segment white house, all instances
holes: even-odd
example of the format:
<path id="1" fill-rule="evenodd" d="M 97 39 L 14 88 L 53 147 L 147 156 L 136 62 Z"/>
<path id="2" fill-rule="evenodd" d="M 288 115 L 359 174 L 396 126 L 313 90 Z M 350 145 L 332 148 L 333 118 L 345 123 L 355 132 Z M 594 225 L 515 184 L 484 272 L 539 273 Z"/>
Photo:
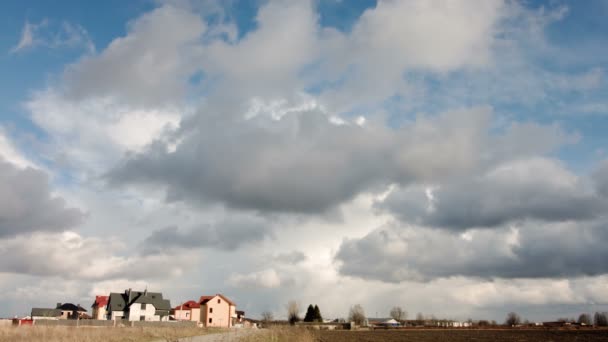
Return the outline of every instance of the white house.
<path id="1" fill-rule="evenodd" d="M 107 305 L 107 318 L 111 320 L 144 321 L 168 321 L 171 308 L 169 300 L 164 300 L 161 293 L 142 291 L 133 291 L 129 289 L 122 293 L 111 293 Z"/>

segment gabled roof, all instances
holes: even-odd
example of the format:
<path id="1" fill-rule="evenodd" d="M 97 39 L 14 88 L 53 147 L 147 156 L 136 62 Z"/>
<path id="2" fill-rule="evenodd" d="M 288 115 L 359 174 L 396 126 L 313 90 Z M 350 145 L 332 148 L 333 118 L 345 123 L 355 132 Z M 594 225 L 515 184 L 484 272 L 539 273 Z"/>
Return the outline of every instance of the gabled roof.
<path id="1" fill-rule="evenodd" d="M 59 303 L 56 308 L 57 309 L 59 309 L 63 311 L 72 311 L 87 312 L 87 310 L 83 308 L 79 305 L 75 305 L 71 303 L 67 303 L 61 304 Z"/>
<path id="2" fill-rule="evenodd" d="M 174 310 L 189 310 L 195 308 L 200 308 L 200 304 L 192 300 L 190 300 L 175 307 Z"/>
<path id="3" fill-rule="evenodd" d="M 39 308 L 32 308 L 31 315 L 32 317 L 36 316 L 41 317 L 58 317 L 62 315 L 62 311 L 59 309 Z"/>
<path id="4" fill-rule="evenodd" d="M 163 299 L 162 293 L 142 291 L 125 291 L 125 293 L 111 293 L 108 302 L 108 311 L 126 311 L 133 303 L 152 304 L 157 311 L 169 311 L 171 308 L 169 300 Z"/>
<path id="5" fill-rule="evenodd" d="M 91 307 L 93 308 L 98 307 L 96 308 L 104 307 L 107 305 L 109 298 L 109 296 L 96 296 L 95 300 L 92 306 Z"/>
<path id="6" fill-rule="evenodd" d="M 199 300 L 199 304 L 204 305 L 212 299 L 216 297 L 220 297 L 221 298 L 225 301 L 229 303 L 231 305 L 236 306 L 236 304 L 232 301 L 226 297 L 221 294 L 215 294 L 217 295 L 209 296 L 201 296 Z"/>

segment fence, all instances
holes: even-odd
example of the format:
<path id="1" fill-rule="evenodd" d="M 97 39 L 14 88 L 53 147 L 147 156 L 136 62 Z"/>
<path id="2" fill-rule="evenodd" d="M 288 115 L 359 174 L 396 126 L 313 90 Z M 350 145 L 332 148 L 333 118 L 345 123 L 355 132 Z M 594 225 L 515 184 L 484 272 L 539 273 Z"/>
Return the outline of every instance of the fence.
<path id="1" fill-rule="evenodd" d="M 66 319 L 58 320 L 53 320 L 37 319 L 34 324 L 38 326 L 69 326 L 74 327 L 78 326 L 99 327 L 110 327 L 114 326 L 114 322 L 107 320 L 64 320 Z"/>
<path id="2" fill-rule="evenodd" d="M 197 323 L 193 321 L 135 321 L 118 320 L 115 322 L 111 320 L 48 320 L 40 319 L 35 321 L 35 325 L 44 326 L 69 326 L 74 327 L 78 326 L 89 327 L 105 327 L 120 326 L 149 327 L 196 327 Z"/>

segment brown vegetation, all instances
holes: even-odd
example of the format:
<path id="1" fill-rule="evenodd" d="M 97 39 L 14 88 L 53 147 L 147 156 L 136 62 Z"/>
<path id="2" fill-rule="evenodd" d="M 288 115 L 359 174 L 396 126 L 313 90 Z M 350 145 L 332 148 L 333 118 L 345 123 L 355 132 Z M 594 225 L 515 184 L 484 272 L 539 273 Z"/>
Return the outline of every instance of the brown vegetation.
<path id="1" fill-rule="evenodd" d="M 64 327 L 34 326 L 23 326 L 21 327 L 4 327 L 0 328 L 0 342 L 38 341 L 53 342 L 127 342 L 176 341 L 180 337 L 185 337 L 201 335 L 212 332 L 216 332 L 219 330 L 210 330 L 194 327 L 125 327 L 121 328 L 103 327 Z"/>
<path id="2" fill-rule="evenodd" d="M 316 332 L 318 341 L 323 342 L 340 342 L 344 341 L 361 342 L 395 342 L 399 341 L 420 342 L 443 341 L 465 342 L 466 341 L 510 342 L 514 341 L 545 342 L 587 341 L 591 342 L 608 341 L 608 330 L 599 330 L 595 329 L 583 330 L 517 330 L 513 329 L 491 330 L 490 329 L 484 330 L 426 329 L 428 330 L 356 331 L 322 331 Z"/>
<path id="3" fill-rule="evenodd" d="M 264 329 L 255 334 L 249 335 L 238 340 L 241 342 L 314 342 L 318 341 L 316 332 L 303 328 L 288 326 L 274 326 L 267 329 Z"/>

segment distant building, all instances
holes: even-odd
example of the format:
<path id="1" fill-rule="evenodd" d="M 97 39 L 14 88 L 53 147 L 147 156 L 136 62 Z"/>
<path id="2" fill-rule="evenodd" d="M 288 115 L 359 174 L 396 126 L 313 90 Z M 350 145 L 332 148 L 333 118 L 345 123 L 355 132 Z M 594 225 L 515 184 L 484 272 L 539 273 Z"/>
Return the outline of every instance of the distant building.
<path id="1" fill-rule="evenodd" d="M 40 308 L 32 308 L 31 315 L 32 320 L 58 320 L 62 316 L 62 312 L 60 309 Z"/>
<path id="2" fill-rule="evenodd" d="M 142 321 L 168 321 L 171 308 L 169 300 L 163 299 L 162 293 L 143 291 L 133 291 L 130 288 L 123 293 L 110 293 L 107 308 L 107 314 L 108 319 L 113 320 Z"/>
<path id="3" fill-rule="evenodd" d="M 238 318 L 236 311 L 236 304 L 221 294 L 217 294 L 213 296 L 201 296 L 198 303 L 200 304 L 200 322 L 206 327 L 233 327 Z"/>
<path id="4" fill-rule="evenodd" d="M 92 318 L 98 320 L 103 320 L 107 319 L 106 312 L 106 308 L 109 298 L 109 296 L 96 296 L 95 300 L 91 307 L 92 309 Z"/>
<path id="5" fill-rule="evenodd" d="M 79 304 L 75 305 L 71 303 L 57 303 L 56 308 L 57 309 L 61 310 L 62 314 L 60 318 L 61 319 L 78 319 L 83 318 L 86 314 L 87 310 L 80 306 Z"/>
<path id="6" fill-rule="evenodd" d="M 173 312 L 174 319 L 180 321 L 191 321 L 200 322 L 200 311 L 201 305 L 195 301 L 191 300 L 177 306 L 172 310 Z"/>

